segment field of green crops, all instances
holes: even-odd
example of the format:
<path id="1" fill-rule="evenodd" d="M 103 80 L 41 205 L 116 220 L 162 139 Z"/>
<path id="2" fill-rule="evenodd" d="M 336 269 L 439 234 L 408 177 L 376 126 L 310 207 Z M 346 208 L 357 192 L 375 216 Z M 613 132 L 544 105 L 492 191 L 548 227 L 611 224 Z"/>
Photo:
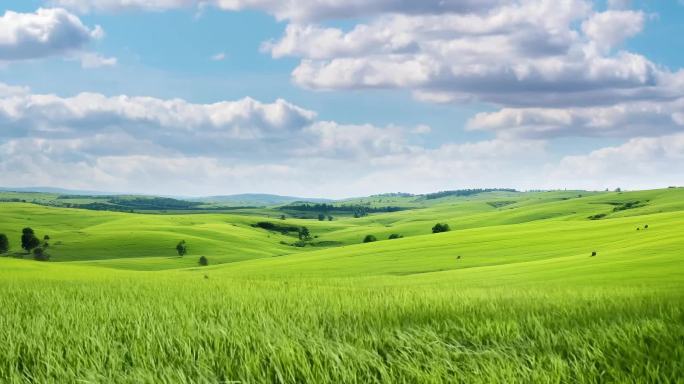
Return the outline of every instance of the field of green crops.
<path id="1" fill-rule="evenodd" d="M 380 382 L 429 383 L 454 382 L 588 383 L 609 382 L 684 383 L 684 188 L 619 193 L 555 192 L 525 193 L 487 193 L 466 197 L 449 197 L 426 202 L 407 197 L 391 197 L 391 203 L 411 210 L 327 221 L 276 218 L 267 210 L 230 214 L 136 214 L 49 207 L 17 202 L 0 202 L 0 232 L 9 235 L 11 250 L 0 262 L 0 382 L 77 382 L 110 383 L 207 382 L 357 383 Z M 33 261 L 19 249 L 20 230 L 29 225 L 39 237 L 49 233 L 51 262 Z M 312 242 L 304 247 L 291 246 L 296 236 L 252 227 L 259 220 L 310 228 Z M 189 254 L 178 258 L 173 247 L 182 238 L 188 243 Z M 432 235 L 431 227 L 438 222 L 448 223 L 452 231 Z M 207 256 L 210 266 L 199 267 L 198 256 Z M 380 241 L 362 244 L 363 237 L 372 234 Z M 386 240 L 391 233 L 403 235 L 400 239 Z"/>

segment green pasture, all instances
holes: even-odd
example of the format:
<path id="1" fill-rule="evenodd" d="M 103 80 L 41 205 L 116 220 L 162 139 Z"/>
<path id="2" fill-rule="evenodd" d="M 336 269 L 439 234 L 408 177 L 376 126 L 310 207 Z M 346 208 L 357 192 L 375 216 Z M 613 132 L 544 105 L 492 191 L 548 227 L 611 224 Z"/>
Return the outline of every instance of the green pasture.
<path id="1" fill-rule="evenodd" d="M 650 191 L 593 193 L 577 192 L 493 193 L 415 203 L 411 210 L 327 221 L 273 218 L 266 209 L 231 214 L 133 214 L 50 207 L 18 202 L 0 202 L 0 233 L 7 233 L 13 247 L 0 263 L 0 382 L 187 383 L 245 382 L 310 383 L 494 383 L 596 383 L 601 382 L 684 383 L 684 189 L 667 189 Z M 33 261 L 18 248 L 21 228 L 31 226 L 39 237 L 49 233 L 51 262 Z M 292 246 L 296 236 L 252 227 L 259 220 L 309 228 L 313 237 L 305 248 Z M 177 257 L 173 246 L 182 238 L 188 243 L 189 255 Z M 433 235 L 430 228 L 437 222 L 449 223 L 452 231 Z M 380 241 L 361 244 L 366 234 L 374 234 Z M 211 265 L 201 268 L 196 261 L 203 254 Z M 405 237 L 386 241 L 391 232 Z"/>

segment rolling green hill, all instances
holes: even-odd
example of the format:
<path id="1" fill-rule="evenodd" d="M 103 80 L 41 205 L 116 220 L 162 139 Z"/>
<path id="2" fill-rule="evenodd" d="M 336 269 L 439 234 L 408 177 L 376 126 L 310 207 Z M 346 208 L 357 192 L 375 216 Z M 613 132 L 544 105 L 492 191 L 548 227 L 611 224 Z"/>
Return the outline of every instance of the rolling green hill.
<path id="1" fill-rule="evenodd" d="M 629 192 L 496 192 L 426 199 L 409 196 L 376 197 L 411 209 L 356 218 L 342 217 L 329 221 L 278 218 L 277 211 L 256 209 L 238 213 L 136 214 L 51 207 L 19 202 L 0 202 L 0 233 L 7 233 L 13 245 L 9 257 L 0 258 L 0 329 L 0 382 L 449 382 L 587 382 L 684 382 L 684 188 Z M 22 259 L 18 244 L 21 228 L 31 226 L 39 236 L 50 234 L 51 263 Z M 265 221 L 281 227 L 308 227 L 313 237 L 300 247 L 295 233 L 263 229 L 253 224 Z M 176 257 L 174 246 L 182 238 L 189 243 L 189 255 Z M 431 228 L 437 222 L 448 223 L 452 231 L 432 235 Z M 207 268 L 196 264 L 201 254 L 210 260 Z M 361 244 L 367 234 L 376 235 L 378 242 Z M 393 232 L 404 238 L 387 240 Z"/>

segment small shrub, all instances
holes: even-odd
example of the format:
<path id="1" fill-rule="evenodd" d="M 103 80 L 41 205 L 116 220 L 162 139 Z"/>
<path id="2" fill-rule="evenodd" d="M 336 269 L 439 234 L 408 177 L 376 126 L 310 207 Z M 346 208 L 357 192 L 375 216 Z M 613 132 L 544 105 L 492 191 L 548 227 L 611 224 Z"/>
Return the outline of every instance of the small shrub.
<path id="1" fill-rule="evenodd" d="M 403 238 L 403 236 L 399 234 L 392 234 L 387 238 L 391 240 L 392 239 L 396 239 Z"/>
<path id="2" fill-rule="evenodd" d="M 187 253 L 187 248 L 185 240 L 181 240 L 178 244 L 177 243 L 176 250 L 179 256 L 182 257 Z"/>
<path id="3" fill-rule="evenodd" d="M 646 225 L 644 225 L 644 229 L 648 229 L 649 228 L 648 224 Z"/>
<path id="4" fill-rule="evenodd" d="M 597 252 L 595 251 L 593 251 L 591 255 L 592 257 L 597 256 Z"/>
<path id="5" fill-rule="evenodd" d="M 199 259 L 199 265 L 202 266 L 206 266 L 210 263 L 208 263 L 208 259 L 205 256 L 201 256 Z"/>
<path id="6" fill-rule="evenodd" d="M 373 235 L 368 235 L 363 239 L 363 243 L 368 243 L 377 241 L 377 238 Z"/>
<path id="7" fill-rule="evenodd" d="M 48 261 L 50 257 L 45 251 L 43 248 L 39 247 L 33 249 L 33 256 L 35 260 L 40 261 Z"/>
<path id="8" fill-rule="evenodd" d="M 432 233 L 439 233 L 446 232 L 450 231 L 450 228 L 448 224 L 444 223 L 445 224 L 439 223 L 432 227 Z"/>

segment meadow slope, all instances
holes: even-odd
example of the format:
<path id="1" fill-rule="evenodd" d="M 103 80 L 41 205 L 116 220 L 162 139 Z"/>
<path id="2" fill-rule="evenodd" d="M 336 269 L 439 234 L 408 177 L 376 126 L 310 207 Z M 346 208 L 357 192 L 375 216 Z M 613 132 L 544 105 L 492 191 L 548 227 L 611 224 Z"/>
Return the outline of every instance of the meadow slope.
<path id="1" fill-rule="evenodd" d="M 6 342 L 0 352 L 0 381 L 7 382 L 327 382 L 467 382 L 560 382 L 567 383 L 632 382 L 684 383 L 684 189 L 617 193 L 552 192 L 506 195 L 498 193 L 431 201 L 412 210 L 324 222 L 288 219 L 283 222 L 309 226 L 318 239 L 336 246 L 299 248 L 279 243 L 293 238 L 250 226 L 256 220 L 275 220 L 256 215 L 143 215 L 50 208 L 18 203 L 0 203 L 1 228 L 14 238 L 28 220 L 39 234 L 48 232 L 57 244 L 53 263 L 0 257 L 0 338 Z M 196 249 L 184 259 L 167 255 L 179 237 Z M 401 233 L 405 238 L 359 244 L 366 233 L 382 239 L 389 233 Z M 437 221 L 449 223 L 453 231 L 430 235 L 430 227 Z M 199 251 L 213 261 L 208 268 L 196 265 Z"/>

